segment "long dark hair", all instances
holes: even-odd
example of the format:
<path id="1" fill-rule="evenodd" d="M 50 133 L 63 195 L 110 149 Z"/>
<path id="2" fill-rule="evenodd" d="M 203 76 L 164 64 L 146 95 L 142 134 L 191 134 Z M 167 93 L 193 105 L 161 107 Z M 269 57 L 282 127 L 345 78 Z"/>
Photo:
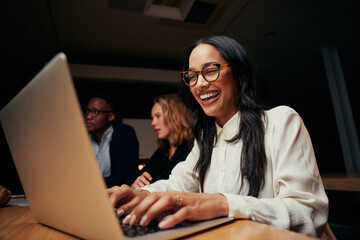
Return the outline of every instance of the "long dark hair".
<path id="1" fill-rule="evenodd" d="M 264 184 L 266 165 L 267 163 L 264 144 L 264 120 L 266 120 L 265 114 L 263 109 L 255 100 L 256 96 L 255 87 L 255 79 L 253 71 L 245 49 L 234 39 L 224 36 L 212 36 L 212 37 L 201 39 L 195 42 L 190 48 L 187 54 L 184 62 L 183 71 L 188 70 L 189 66 L 189 57 L 194 48 L 201 44 L 209 44 L 217 48 L 220 52 L 223 58 L 227 60 L 232 66 L 233 72 L 238 85 L 238 90 L 236 106 L 240 113 L 241 117 L 238 133 L 231 139 L 227 141 L 233 143 L 242 140 L 243 144 L 240 163 L 242 178 L 241 189 L 245 180 L 249 182 L 249 191 L 247 195 L 257 197 L 261 188 Z M 179 86 L 179 94 L 187 107 L 188 106 L 193 113 L 195 123 L 194 130 L 195 137 L 200 149 L 200 156 L 193 172 L 199 172 L 199 176 L 201 187 L 203 190 L 205 176 L 210 165 L 211 160 L 212 150 L 217 141 L 215 118 L 206 115 L 191 93 L 189 87 L 182 81 Z"/>

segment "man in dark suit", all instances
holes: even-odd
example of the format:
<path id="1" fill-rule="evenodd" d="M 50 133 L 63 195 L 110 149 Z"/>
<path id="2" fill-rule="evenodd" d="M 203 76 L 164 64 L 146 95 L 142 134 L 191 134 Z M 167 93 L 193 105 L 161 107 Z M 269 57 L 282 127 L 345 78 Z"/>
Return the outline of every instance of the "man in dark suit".
<path id="1" fill-rule="evenodd" d="M 86 125 L 91 137 L 91 143 L 95 154 L 99 164 L 100 169 L 108 187 L 125 183 L 128 179 L 134 176 L 137 170 L 139 153 L 139 144 L 134 130 L 131 126 L 120 123 L 115 123 L 115 114 L 113 101 L 110 96 L 102 95 L 94 95 L 88 102 L 85 112 L 85 119 Z"/>

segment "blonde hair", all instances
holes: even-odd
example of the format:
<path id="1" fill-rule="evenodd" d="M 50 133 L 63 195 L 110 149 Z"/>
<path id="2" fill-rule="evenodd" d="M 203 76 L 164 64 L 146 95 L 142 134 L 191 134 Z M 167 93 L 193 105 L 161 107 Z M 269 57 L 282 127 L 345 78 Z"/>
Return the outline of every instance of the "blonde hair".
<path id="1" fill-rule="evenodd" d="M 175 140 L 175 145 L 180 146 L 184 141 L 188 141 L 191 145 L 194 137 L 193 132 L 193 122 L 192 115 L 186 107 L 180 98 L 177 94 L 166 94 L 158 96 L 154 99 L 154 104 L 158 103 L 161 107 L 163 112 L 164 120 L 169 128 L 172 135 Z M 158 140 L 159 147 L 164 148 L 166 143 L 162 140 Z"/>

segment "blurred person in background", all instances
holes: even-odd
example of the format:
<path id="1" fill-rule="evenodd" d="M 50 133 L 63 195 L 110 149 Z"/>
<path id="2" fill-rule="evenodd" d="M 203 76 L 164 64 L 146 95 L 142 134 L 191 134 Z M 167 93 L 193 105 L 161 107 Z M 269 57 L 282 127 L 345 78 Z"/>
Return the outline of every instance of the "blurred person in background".
<path id="1" fill-rule="evenodd" d="M 147 163 L 138 176 L 130 180 L 129 185 L 134 188 L 139 188 L 162 179 L 168 179 L 173 168 L 180 162 L 185 160 L 189 152 L 190 152 L 193 141 L 192 122 L 192 116 L 177 94 L 166 94 L 155 97 L 151 113 L 152 120 L 151 125 L 154 129 L 157 136 L 158 148 Z"/>

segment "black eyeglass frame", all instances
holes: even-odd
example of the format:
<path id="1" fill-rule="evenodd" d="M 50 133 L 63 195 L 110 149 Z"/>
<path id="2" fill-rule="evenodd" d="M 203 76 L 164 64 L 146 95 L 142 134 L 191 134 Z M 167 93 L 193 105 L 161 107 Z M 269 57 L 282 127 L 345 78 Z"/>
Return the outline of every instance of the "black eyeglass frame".
<path id="1" fill-rule="evenodd" d="M 220 74 L 220 69 L 226 67 L 232 67 L 232 64 L 228 63 L 224 64 L 216 63 L 212 63 L 203 67 L 203 69 L 198 71 L 192 70 L 185 71 L 181 73 L 182 80 L 183 80 L 188 87 L 193 86 L 197 84 L 199 74 L 201 74 L 206 81 L 209 82 L 213 82 L 217 80 L 219 78 Z M 217 67 L 218 68 L 218 72 L 217 76 L 214 80 L 210 80 L 206 79 L 206 78 L 202 73 L 204 69 L 212 65 Z M 189 84 L 185 79 L 185 74 L 189 72 L 194 72 L 196 75 L 196 81 L 192 84 L 191 85 L 189 80 Z"/>
<path id="2" fill-rule="evenodd" d="M 95 109 L 89 110 L 91 109 L 86 109 L 84 113 L 85 118 L 89 113 L 90 113 L 92 117 L 96 117 L 101 113 L 110 113 L 114 111 L 110 110 L 99 110 Z"/>

